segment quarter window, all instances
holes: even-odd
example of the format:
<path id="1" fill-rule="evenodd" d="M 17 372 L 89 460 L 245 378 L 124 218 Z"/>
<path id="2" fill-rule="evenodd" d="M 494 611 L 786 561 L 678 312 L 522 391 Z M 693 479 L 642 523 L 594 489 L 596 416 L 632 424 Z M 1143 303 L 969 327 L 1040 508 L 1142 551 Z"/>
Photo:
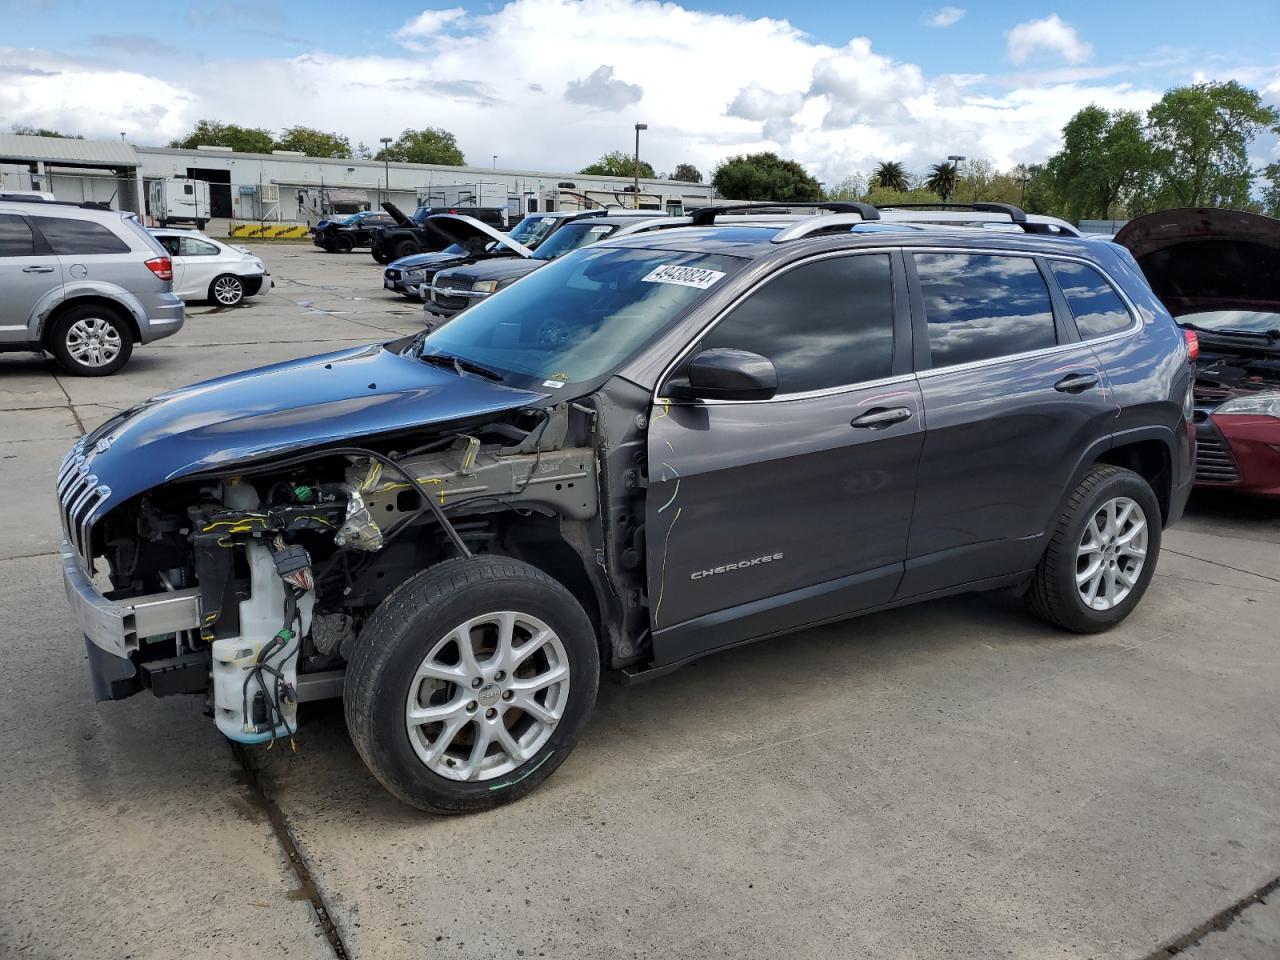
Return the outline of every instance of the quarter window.
<path id="1" fill-rule="evenodd" d="M 932 367 L 936 368 L 1013 355 L 1055 346 L 1057 339 L 1048 287 L 1033 258 L 979 254 L 929 254 L 915 254 L 915 262 L 925 305 Z"/>
<path id="2" fill-rule="evenodd" d="M 1085 264 L 1070 261 L 1050 260 L 1051 268 L 1069 305 L 1081 337 L 1086 340 L 1101 337 L 1127 329 L 1134 322 L 1125 305 L 1111 285 L 1093 268 Z"/>
<path id="3" fill-rule="evenodd" d="M 15 257 L 30 256 L 34 254 L 34 245 L 32 232 L 23 217 L 13 215 L 0 214 L 0 257 Z"/>
<path id="4" fill-rule="evenodd" d="M 39 230 L 56 255 L 82 255 L 128 253 L 130 248 L 127 244 L 103 225 L 89 221 L 48 217 L 33 217 Z"/>
<path id="5" fill-rule="evenodd" d="M 854 384 L 885 377 L 891 374 L 894 308 L 889 255 L 868 254 L 833 258 L 802 265 L 774 279 L 733 310 L 701 342 L 698 348 L 727 347 L 750 351 L 771 359 L 777 371 L 779 394 L 798 393 Z"/>
<path id="6" fill-rule="evenodd" d="M 179 256 L 217 256 L 219 252 L 218 248 L 207 242 L 198 239 L 187 237 L 180 237 Z"/>

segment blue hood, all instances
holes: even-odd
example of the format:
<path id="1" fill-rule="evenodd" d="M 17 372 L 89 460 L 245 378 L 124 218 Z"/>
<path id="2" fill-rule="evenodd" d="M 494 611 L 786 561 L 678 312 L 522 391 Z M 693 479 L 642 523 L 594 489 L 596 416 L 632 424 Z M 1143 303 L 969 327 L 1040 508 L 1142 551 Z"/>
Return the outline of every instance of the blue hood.
<path id="1" fill-rule="evenodd" d="M 262 458 L 343 441 L 359 443 L 373 437 L 459 421 L 470 421 L 536 403 L 547 395 L 511 388 L 480 378 L 462 376 L 373 345 L 263 367 L 211 380 L 154 397 L 106 422 L 81 442 L 87 469 L 112 491 L 94 513 L 99 517 L 116 504 L 166 481 Z"/>
<path id="2" fill-rule="evenodd" d="M 440 251 L 438 252 L 416 254 L 393 261 L 388 265 L 388 269 L 408 270 L 445 262 L 465 259 L 467 255 L 463 252 L 453 253 Z"/>

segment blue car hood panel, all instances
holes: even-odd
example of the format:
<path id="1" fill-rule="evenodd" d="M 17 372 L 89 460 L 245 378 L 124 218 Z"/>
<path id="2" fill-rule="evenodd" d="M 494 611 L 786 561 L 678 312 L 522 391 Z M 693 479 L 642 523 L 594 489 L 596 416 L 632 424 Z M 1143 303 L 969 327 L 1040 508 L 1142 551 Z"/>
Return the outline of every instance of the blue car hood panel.
<path id="1" fill-rule="evenodd" d="M 370 437 L 477 418 L 523 407 L 546 397 L 474 377 L 464 377 L 374 345 L 276 364 L 207 381 L 154 397 L 102 425 L 83 441 L 87 469 L 112 491 L 96 512 L 99 516 L 111 506 L 169 480 L 279 454 L 344 441 L 358 443 Z"/>

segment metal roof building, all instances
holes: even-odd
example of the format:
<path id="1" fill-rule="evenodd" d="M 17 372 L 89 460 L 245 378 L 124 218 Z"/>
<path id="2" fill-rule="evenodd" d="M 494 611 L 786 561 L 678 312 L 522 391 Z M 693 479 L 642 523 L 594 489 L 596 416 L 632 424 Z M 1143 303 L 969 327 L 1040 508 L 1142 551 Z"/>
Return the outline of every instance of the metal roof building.
<path id="1" fill-rule="evenodd" d="M 0 188 L 43 190 L 53 192 L 62 200 L 115 200 L 113 205 L 139 213 L 143 212 L 142 160 L 131 145 L 123 141 L 101 141 L 9 134 L 0 134 Z M 101 184 L 102 189 L 94 189 L 93 183 Z"/>

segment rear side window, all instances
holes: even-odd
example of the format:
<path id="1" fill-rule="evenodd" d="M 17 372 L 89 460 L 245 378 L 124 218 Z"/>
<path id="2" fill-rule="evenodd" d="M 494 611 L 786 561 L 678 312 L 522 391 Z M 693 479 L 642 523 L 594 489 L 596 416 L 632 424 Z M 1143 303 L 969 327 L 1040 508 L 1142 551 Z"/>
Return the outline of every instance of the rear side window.
<path id="1" fill-rule="evenodd" d="M 0 257 L 12 257 L 31 256 L 34 252 L 34 245 L 32 232 L 23 218 L 19 216 L 8 214 L 0 214 Z"/>
<path id="2" fill-rule="evenodd" d="M 207 242 L 194 238 L 180 237 L 179 256 L 217 256 L 220 252 L 217 247 Z"/>
<path id="3" fill-rule="evenodd" d="M 1125 305 L 1111 285 L 1093 268 L 1085 264 L 1070 261 L 1050 260 L 1051 268 L 1067 300 L 1082 339 L 1093 339 L 1121 331 L 1129 327 L 1133 320 Z"/>
<path id="4" fill-rule="evenodd" d="M 868 254 L 833 258 L 802 265 L 769 282 L 734 309 L 700 342 L 700 348 L 725 347 L 751 351 L 772 360 L 777 370 L 779 394 L 799 393 L 855 384 L 889 376 L 891 372 L 894 309 L 889 255 Z"/>
<path id="5" fill-rule="evenodd" d="M 1057 340 L 1049 290 L 1033 258 L 982 254 L 928 254 L 914 255 L 925 306 L 932 366 L 939 368 L 1028 352 L 1054 346 Z"/>
<path id="6" fill-rule="evenodd" d="M 91 221 L 46 217 L 34 217 L 35 224 L 56 255 L 83 255 L 128 253 L 130 249 L 128 245 L 103 225 Z"/>

